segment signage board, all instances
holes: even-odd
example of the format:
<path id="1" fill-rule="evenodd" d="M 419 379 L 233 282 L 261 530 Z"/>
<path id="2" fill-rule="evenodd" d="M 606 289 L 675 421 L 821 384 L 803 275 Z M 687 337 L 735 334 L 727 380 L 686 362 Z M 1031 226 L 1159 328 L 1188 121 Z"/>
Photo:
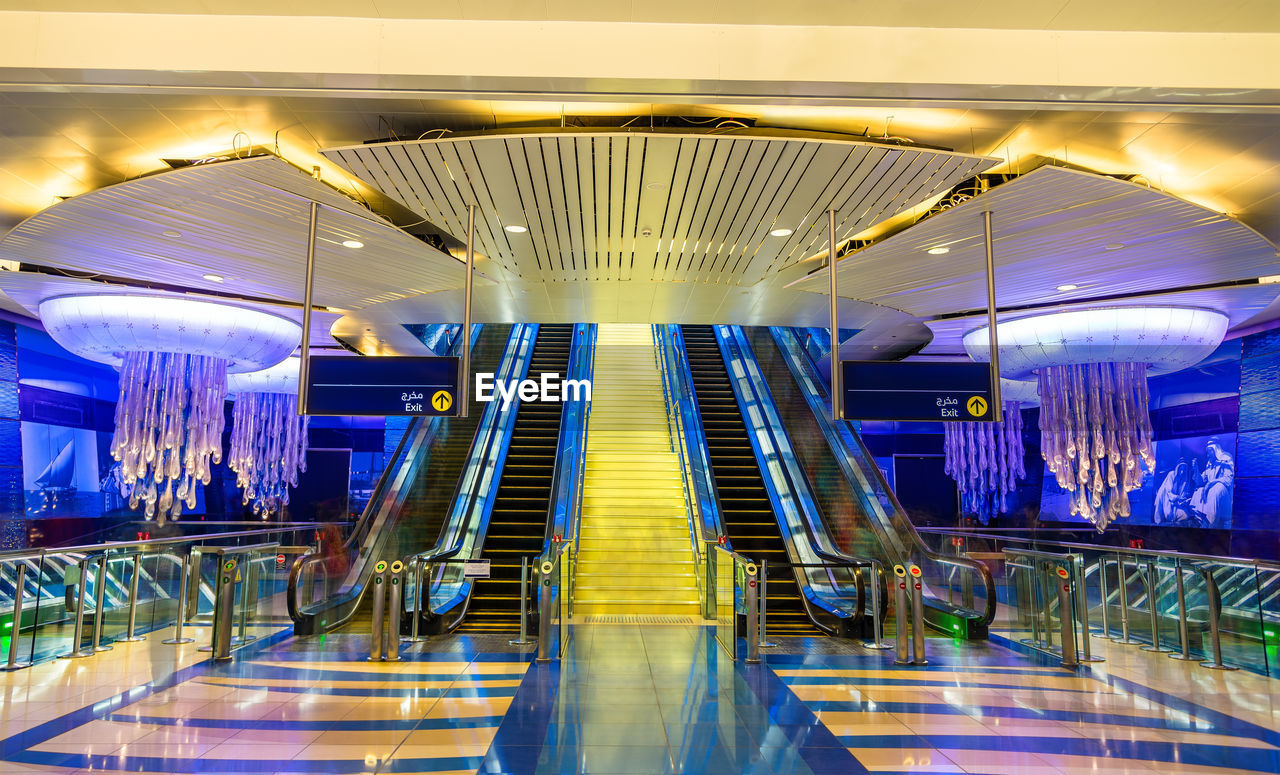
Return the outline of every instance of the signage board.
<path id="1" fill-rule="evenodd" d="M 478 560 L 468 561 L 463 563 L 464 578 L 490 578 L 490 560 L 486 559 Z"/>
<path id="2" fill-rule="evenodd" d="M 454 416 L 458 415 L 457 396 L 460 359 L 456 357 L 439 357 L 323 356 L 309 359 L 307 415 L 365 416 Z"/>
<path id="3" fill-rule="evenodd" d="M 843 395 L 842 418 L 848 420 L 915 421 L 951 422 L 968 421 L 987 422 L 993 420 L 990 369 L 986 363 L 931 363 L 875 361 L 841 361 Z"/>

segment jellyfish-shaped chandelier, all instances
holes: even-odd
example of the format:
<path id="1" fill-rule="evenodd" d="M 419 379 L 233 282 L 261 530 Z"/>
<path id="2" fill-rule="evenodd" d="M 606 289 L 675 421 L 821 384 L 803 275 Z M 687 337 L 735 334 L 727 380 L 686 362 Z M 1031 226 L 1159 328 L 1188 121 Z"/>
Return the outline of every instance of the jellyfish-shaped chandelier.
<path id="1" fill-rule="evenodd" d="M 161 524 L 196 506 L 197 483 L 209 484 L 212 465 L 220 462 L 228 373 L 260 370 L 283 360 L 300 340 L 300 326 L 291 320 L 254 309 L 175 296 L 119 294 L 94 294 L 56 297 L 41 301 L 39 312 L 47 332 L 65 349 L 86 358 L 120 368 L 120 388 L 111 453 L 121 466 L 123 485 L 132 509 L 143 503 L 145 515 Z"/>
<path id="2" fill-rule="evenodd" d="M 265 520 L 289 503 L 289 488 L 297 486 L 299 473 L 306 471 L 308 417 L 297 417 L 297 392 L 300 358 L 293 357 L 262 371 L 231 375 L 228 379 L 228 392 L 234 395 L 234 403 L 228 465 L 237 475 L 237 483 L 243 492 L 243 503 L 251 504 L 255 514 Z"/>
<path id="3" fill-rule="evenodd" d="M 1223 340 L 1229 319 L 1220 312 L 1200 308 L 1132 306 L 1076 309 L 997 323 L 1002 375 L 1015 378 L 1035 374 L 1042 403 L 1040 422 L 1042 455 L 1059 486 L 1070 494 L 1070 512 L 1085 517 L 1102 532 L 1112 520 L 1130 515 L 1129 493 L 1141 487 L 1144 467 L 1154 469 L 1147 383 L 1148 373 L 1172 372 L 1194 365 L 1208 356 Z M 977 361 L 991 360 L 986 326 L 964 335 L 965 350 Z"/>
<path id="4" fill-rule="evenodd" d="M 956 481 L 961 497 L 961 506 L 964 513 L 975 513 L 984 525 L 994 512 L 1008 511 L 1008 497 L 1025 476 L 1023 433 L 1021 406 L 1037 403 L 1036 382 L 1002 379 L 1003 420 L 999 422 L 952 422 L 944 424 L 945 471 Z"/>

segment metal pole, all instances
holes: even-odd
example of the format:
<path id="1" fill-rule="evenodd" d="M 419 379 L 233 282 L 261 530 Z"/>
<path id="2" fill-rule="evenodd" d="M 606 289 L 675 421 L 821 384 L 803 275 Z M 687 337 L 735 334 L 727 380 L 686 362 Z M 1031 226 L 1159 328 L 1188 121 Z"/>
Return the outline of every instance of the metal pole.
<path id="1" fill-rule="evenodd" d="M 838 325 L 838 305 L 836 263 L 837 252 L 836 231 L 836 211 L 832 209 L 827 212 L 828 218 L 830 293 L 830 320 L 831 332 L 830 365 L 831 403 L 833 420 L 837 422 L 842 418 L 842 402 L 841 379 L 839 363 L 840 335 Z"/>
<path id="2" fill-rule="evenodd" d="M 191 557 L 184 558 L 180 582 L 180 587 L 177 600 L 178 606 L 175 635 L 173 638 L 162 640 L 163 644 L 170 645 L 194 642 L 193 638 L 183 637 L 183 630 L 187 607 L 187 593 L 191 568 Z"/>
<path id="3" fill-rule="evenodd" d="M 1121 624 L 1122 636 L 1114 641 L 1120 644 L 1131 645 L 1139 642 L 1130 637 L 1128 613 L 1127 591 L 1128 587 L 1125 568 L 1125 560 L 1118 555 L 1116 563 L 1118 572 L 1117 587 L 1121 605 Z"/>
<path id="4" fill-rule="evenodd" d="M 1145 651 L 1160 653 L 1170 653 L 1172 649 L 1162 646 L 1160 640 L 1160 629 L 1158 605 L 1159 580 L 1158 570 L 1154 561 L 1149 559 L 1147 563 L 1147 576 L 1148 606 L 1152 637 L 1151 645 L 1140 647 Z"/>
<path id="5" fill-rule="evenodd" d="M 1062 667 L 1078 667 L 1074 626 L 1073 608 L 1071 598 L 1071 584 L 1069 572 L 1062 566 L 1058 566 L 1059 573 L 1058 594 L 1062 649 Z"/>
<path id="6" fill-rule="evenodd" d="M 399 654 L 400 632 L 402 613 L 402 576 L 403 564 L 398 560 L 392 563 L 389 579 L 389 589 L 388 620 L 389 630 L 386 642 L 387 646 L 387 662 L 397 662 L 401 660 Z"/>
<path id="7" fill-rule="evenodd" d="M 7 672 L 31 666 L 29 662 L 18 662 L 20 632 L 22 619 L 26 566 L 20 560 L 16 567 L 16 575 L 13 608 L 13 613 L 7 662 L 0 670 Z"/>
<path id="8" fill-rule="evenodd" d="M 1090 638 L 1091 632 L 1089 616 L 1087 583 L 1083 563 L 1083 555 L 1071 555 L 1072 572 L 1075 581 L 1076 593 L 1076 602 L 1081 631 L 1080 635 L 1081 647 L 1079 661 L 1086 662 L 1102 662 L 1106 660 L 1101 656 L 1092 656 Z"/>
<path id="9" fill-rule="evenodd" d="M 76 618 L 73 631 L 72 651 L 64 656 L 64 658 L 80 658 L 92 656 L 93 650 L 82 650 L 86 586 L 86 582 L 90 557 L 84 557 L 78 565 L 79 569 L 79 576 L 77 596 Z"/>
<path id="10" fill-rule="evenodd" d="M 306 413 L 309 401 L 308 383 L 309 379 L 309 353 L 312 304 L 312 295 L 314 279 L 315 255 L 318 209 L 318 202 L 310 201 L 309 206 L 308 235 L 303 302 L 302 335 L 300 347 L 298 394 L 296 413 L 300 416 Z"/>
<path id="11" fill-rule="evenodd" d="M 759 617 L 760 621 L 759 636 L 759 648 L 776 647 L 777 643 L 769 642 L 767 638 L 767 586 L 768 582 L 767 569 L 767 560 L 761 560 L 759 575 Z"/>
<path id="12" fill-rule="evenodd" d="M 1101 599 L 1101 630 L 1100 637 L 1110 637 L 1109 624 L 1109 604 L 1108 599 L 1109 595 L 1107 586 L 1106 569 L 1106 557 L 1100 557 L 1098 561 L 1099 579 Z"/>
<path id="13" fill-rule="evenodd" d="M 893 648 L 893 645 L 882 641 L 882 624 L 881 615 L 880 582 L 882 574 L 882 567 L 878 560 L 871 560 L 871 598 L 873 629 L 873 639 L 871 643 L 864 643 L 864 647 L 880 650 Z"/>
<path id="14" fill-rule="evenodd" d="M 107 576 L 107 555 L 103 554 L 99 558 L 95 592 L 95 617 L 93 639 L 93 651 L 98 652 L 112 650 L 112 647 L 102 644 L 105 616 Z"/>
<path id="15" fill-rule="evenodd" d="M 1181 653 L 1171 654 L 1169 658 L 1185 661 L 1191 661 L 1196 658 L 1192 657 L 1190 653 L 1188 626 L 1188 616 L 1185 592 L 1184 571 L 1181 558 L 1175 560 L 1175 567 L 1177 594 L 1179 614 L 1179 632 Z"/>
<path id="16" fill-rule="evenodd" d="M 214 661 L 225 661 L 230 659 L 235 595 L 234 588 L 236 583 L 235 578 L 238 574 L 238 561 L 232 557 L 219 560 L 218 581 L 215 594 L 211 643 L 208 649 L 212 652 Z M 205 646 L 197 650 L 204 651 Z"/>
<path id="17" fill-rule="evenodd" d="M 133 555 L 132 574 L 130 584 L 130 590 L 128 620 L 125 635 L 117 640 L 123 642 L 138 642 L 146 640 L 145 636 L 136 635 L 136 614 L 138 598 L 138 590 L 141 567 L 142 553 Z"/>
<path id="18" fill-rule="evenodd" d="M 539 610 L 540 616 L 537 653 L 536 661 L 545 662 L 551 660 L 550 651 L 552 602 L 551 574 L 556 568 L 551 560 L 544 560 L 539 569 L 541 581 L 539 588 Z"/>
<path id="19" fill-rule="evenodd" d="M 1230 671 L 1238 670 L 1238 668 L 1224 664 L 1222 659 L 1219 626 L 1218 620 L 1221 614 L 1221 599 L 1219 590 L 1211 568 L 1199 567 L 1199 571 L 1204 577 L 1208 588 L 1212 660 L 1199 663 L 1202 667 L 1219 670 Z"/>
<path id="20" fill-rule="evenodd" d="M 1052 638 L 1053 634 L 1052 617 L 1052 607 L 1053 601 L 1050 595 L 1050 587 L 1056 588 L 1056 584 L 1050 580 L 1050 575 L 1053 565 L 1046 561 L 1040 564 L 1040 571 L 1037 576 L 1038 594 L 1044 619 L 1045 646 L 1053 647 Z"/>
<path id="21" fill-rule="evenodd" d="M 747 581 L 747 588 L 744 596 L 746 608 L 746 629 L 747 655 L 745 661 L 750 664 L 759 663 L 760 629 L 757 569 L 753 563 L 747 563 L 745 570 Z"/>
<path id="22" fill-rule="evenodd" d="M 466 266 L 464 282 L 464 307 L 462 352 L 459 379 L 459 416 L 465 418 L 469 416 L 470 365 L 471 361 L 470 341 L 474 258 L 475 205 L 468 205 L 468 225 L 466 243 Z"/>
<path id="23" fill-rule="evenodd" d="M 249 635 L 247 629 L 250 612 L 256 608 L 257 602 L 257 565 L 255 561 L 257 557 L 252 555 L 246 558 L 244 573 L 242 577 L 241 596 L 241 612 L 238 636 L 239 643 L 244 644 L 256 639 L 257 636 Z"/>
<path id="24" fill-rule="evenodd" d="M 422 600 L 423 601 L 422 589 L 424 574 L 424 564 L 421 559 L 414 558 L 414 584 L 413 617 L 409 642 L 421 642 L 427 640 L 419 634 L 420 627 Z"/>
<path id="25" fill-rule="evenodd" d="M 984 239 L 986 260 L 987 310 L 989 337 L 991 379 L 992 387 L 992 421 L 997 422 L 1003 421 L 1003 410 L 996 317 L 993 246 L 991 212 L 986 210 L 983 214 Z"/>
<path id="26" fill-rule="evenodd" d="M 922 572 L 918 565 L 912 564 L 910 568 L 910 573 L 913 579 L 912 606 L 913 665 L 923 666 L 928 664 L 925 648 L 925 639 L 923 609 Z"/>
<path id="27" fill-rule="evenodd" d="M 894 567 L 896 584 L 895 595 L 895 631 L 896 644 L 895 665 L 907 665 L 911 664 L 908 641 L 910 628 L 907 598 L 907 586 L 905 569 L 899 564 Z"/>
<path id="28" fill-rule="evenodd" d="M 522 555 L 521 560 L 520 603 L 520 627 L 518 639 L 509 641 L 509 645 L 528 645 L 532 643 L 528 637 L 527 621 L 528 609 L 528 580 L 529 576 L 528 557 Z"/>
<path id="29" fill-rule="evenodd" d="M 375 574 L 372 580 L 374 585 L 373 589 L 370 654 L 368 661 L 374 662 L 383 660 L 382 653 L 383 649 L 382 639 L 384 627 L 385 609 L 385 561 L 379 561 L 375 569 Z"/>

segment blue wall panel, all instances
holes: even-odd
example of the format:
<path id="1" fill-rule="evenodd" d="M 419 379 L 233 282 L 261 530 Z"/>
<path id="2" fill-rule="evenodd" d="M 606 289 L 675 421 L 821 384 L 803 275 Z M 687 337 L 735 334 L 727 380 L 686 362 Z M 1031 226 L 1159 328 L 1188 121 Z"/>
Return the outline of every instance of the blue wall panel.
<path id="1" fill-rule="evenodd" d="M 1280 351 L 1280 327 L 1269 331 L 1251 335 L 1243 338 L 1243 359 L 1248 360 L 1267 353 Z"/>
<path id="2" fill-rule="evenodd" d="M 1233 507 L 1233 528 L 1237 530 L 1280 530 L 1280 476 L 1239 478 L 1236 482 Z"/>
<path id="3" fill-rule="evenodd" d="M 1244 432 L 1276 428 L 1280 428 L 1280 390 L 1271 390 L 1240 396 L 1240 407 L 1239 430 Z"/>

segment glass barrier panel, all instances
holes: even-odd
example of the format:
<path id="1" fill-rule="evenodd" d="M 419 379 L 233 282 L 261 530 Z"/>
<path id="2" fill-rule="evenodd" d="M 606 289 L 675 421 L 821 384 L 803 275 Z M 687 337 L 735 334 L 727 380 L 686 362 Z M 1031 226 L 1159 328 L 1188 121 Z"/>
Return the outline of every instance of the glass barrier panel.
<path id="1" fill-rule="evenodd" d="M 1280 676 L 1280 569 L 1260 566 L 1257 570 L 1257 581 L 1259 593 L 1259 605 L 1262 624 L 1262 635 L 1260 644 L 1268 675 L 1275 677 Z"/>
<path id="2" fill-rule="evenodd" d="M 735 563 L 731 553 L 719 548 L 714 548 L 708 553 L 709 565 L 715 590 L 716 638 L 732 659 L 736 659 L 736 604 L 735 597 L 737 589 Z"/>
<path id="3" fill-rule="evenodd" d="M 1259 604 L 1257 571 L 1253 566 L 1219 565 L 1212 569 L 1223 601 L 1219 624 L 1223 663 L 1266 674 L 1262 610 Z"/>

